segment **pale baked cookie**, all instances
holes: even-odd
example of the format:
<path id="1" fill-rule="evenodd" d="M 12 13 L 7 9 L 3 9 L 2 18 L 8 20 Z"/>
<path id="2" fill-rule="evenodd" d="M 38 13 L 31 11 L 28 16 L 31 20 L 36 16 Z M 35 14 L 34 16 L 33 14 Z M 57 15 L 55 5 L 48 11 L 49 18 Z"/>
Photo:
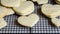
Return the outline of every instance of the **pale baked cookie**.
<path id="1" fill-rule="evenodd" d="M 39 19 L 38 15 L 34 14 L 32 14 L 28 16 L 20 16 L 18 19 L 18 23 L 24 26 L 32 27 L 37 23 Z"/>
<path id="2" fill-rule="evenodd" d="M 53 5 L 49 4 L 45 4 L 40 8 L 42 9 L 42 13 L 50 18 L 52 18 L 56 17 L 60 15 L 60 5 Z"/>
<path id="3" fill-rule="evenodd" d="M 55 26 L 59 27 L 60 25 L 60 19 L 56 18 L 52 18 L 51 20 L 54 25 L 55 23 Z"/>
<path id="4" fill-rule="evenodd" d="M 3 27 L 7 26 L 7 22 L 2 18 L 0 18 L 0 29 L 5 28 Z"/>
<path id="5" fill-rule="evenodd" d="M 7 8 L 0 6 L 0 18 L 4 17 L 5 15 L 6 17 L 7 12 Z"/>
<path id="6" fill-rule="evenodd" d="M 19 7 L 20 5 L 20 0 L 1 0 L 1 4 L 7 7 Z"/>
<path id="7" fill-rule="evenodd" d="M 14 14 L 14 11 L 12 9 L 8 8 L 7 8 L 0 6 L 0 18 L 5 17 L 3 16 Z"/>
<path id="8" fill-rule="evenodd" d="M 29 1 L 26 1 L 20 4 L 22 5 L 19 7 L 15 7 L 13 8 L 18 15 L 27 15 L 33 12 L 34 10 L 34 6 L 33 2 Z"/>
<path id="9" fill-rule="evenodd" d="M 11 8 L 7 8 L 7 14 L 5 15 L 11 15 L 15 13 Z"/>
<path id="10" fill-rule="evenodd" d="M 22 15 L 27 15 L 31 14 L 32 11 L 34 11 L 34 7 L 30 12 L 24 13 L 19 14 L 21 13 L 17 13 L 17 14 Z"/>

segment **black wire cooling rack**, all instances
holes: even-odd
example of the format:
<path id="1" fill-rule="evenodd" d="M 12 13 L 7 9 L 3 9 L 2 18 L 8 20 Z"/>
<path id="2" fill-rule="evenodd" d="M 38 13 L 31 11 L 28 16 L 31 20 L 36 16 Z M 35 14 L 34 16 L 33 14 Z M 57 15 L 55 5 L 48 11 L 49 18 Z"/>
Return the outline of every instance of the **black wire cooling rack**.
<path id="1" fill-rule="evenodd" d="M 5 28 L 1 29 L 0 28 L 0 33 L 60 33 L 60 27 L 54 27 L 51 23 L 50 19 L 45 16 L 41 13 L 41 8 L 39 7 L 42 7 L 35 4 L 35 11 L 32 13 L 36 13 L 40 18 L 38 22 L 34 27 L 30 28 L 19 25 L 17 21 L 15 20 L 19 17 L 15 14 L 13 15 L 11 15 L 4 17 L 5 19 L 8 23 L 8 24 Z M 54 3 L 50 0 L 49 1 L 48 3 Z"/>

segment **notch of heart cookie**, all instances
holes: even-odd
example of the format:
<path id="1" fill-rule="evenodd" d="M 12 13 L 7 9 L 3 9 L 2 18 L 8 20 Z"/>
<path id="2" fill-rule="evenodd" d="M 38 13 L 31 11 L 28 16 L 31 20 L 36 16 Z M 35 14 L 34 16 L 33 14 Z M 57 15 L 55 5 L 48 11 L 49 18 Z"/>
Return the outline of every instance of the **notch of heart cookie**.
<path id="1" fill-rule="evenodd" d="M 22 16 L 18 18 L 18 23 L 24 26 L 31 27 L 32 27 L 38 22 L 39 18 L 36 14 L 32 14 L 28 16 Z"/>

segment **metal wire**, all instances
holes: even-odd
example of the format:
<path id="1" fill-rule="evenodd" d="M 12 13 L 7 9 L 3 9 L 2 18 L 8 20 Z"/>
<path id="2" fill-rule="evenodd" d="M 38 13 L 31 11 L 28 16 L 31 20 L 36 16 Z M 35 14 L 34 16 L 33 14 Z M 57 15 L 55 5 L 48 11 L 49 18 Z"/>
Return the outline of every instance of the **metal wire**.
<path id="1" fill-rule="evenodd" d="M 22 26 L 19 24 L 18 23 L 16 20 L 17 20 L 18 16 L 16 14 L 4 17 L 5 19 L 8 23 L 8 24 L 5 28 L 1 29 L 0 28 L 0 33 L 60 33 L 60 28 L 58 27 L 51 26 L 51 24 L 49 23 L 51 23 L 50 19 L 45 16 L 41 13 L 41 9 L 38 8 L 40 7 L 36 5 L 35 8 L 34 14 L 35 12 L 40 18 L 38 22 L 33 28 L 29 28 Z M 50 1 L 49 0 L 49 2 L 50 2 Z"/>

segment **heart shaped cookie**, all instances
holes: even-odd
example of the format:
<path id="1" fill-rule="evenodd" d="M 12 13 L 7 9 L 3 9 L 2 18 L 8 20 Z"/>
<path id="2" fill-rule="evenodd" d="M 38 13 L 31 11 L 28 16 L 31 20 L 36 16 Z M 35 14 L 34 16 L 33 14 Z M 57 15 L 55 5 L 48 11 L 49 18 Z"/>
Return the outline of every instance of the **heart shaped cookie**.
<path id="1" fill-rule="evenodd" d="M 36 14 L 32 14 L 28 16 L 22 16 L 18 18 L 18 23 L 24 26 L 32 27 L 38 22 L 39 18 Z"/>
<path id="2" fill-rule="evenodd" d="M 42 7 L 42 13 L 51 18 L 52 18 L 56 17 L 60 15 L 60 5 L 54 5 L 48 4 L 44 4 Z"/>
<path id="3" fill-rule="evenodd" d="M 21 5 L 22 6 L 16 7 L 13 8 L 18 15 L 28 15 L 29 14 L 33 12 L 34 10 L 34 6 L 33 2 L 29 1 L 24 1 L 26 2 L 22 2 Z M 27 14 L 27 13 L 28 13 L 28 14 Z"/>
<path id="4" fill-rule="evenodd" d="M 58 28 L 60 25 L 60 19 L 56 18 L 52 18 L 51 20 L 53 24 L 55 24 Z"/>
<path id="5" fill-rule="evenodd" d="M 7 22 L 2 18 L 0 18 L 0 29 L 5 28 L 3 27 L 7 26 Z"/>
<path id="6" fill-rule="evenodd" d="M 14 11 L 12 9 L 8 8 L 7 8 L 0 6 L 0 18 L 5 17 L 3 16 L 14 14 Z"/>
<path id="7" fill-rule="evenodd" d="M 1 0 L 1 4 L 7 7 L 19 7 L 20 5 L 20 0 Z"/>

